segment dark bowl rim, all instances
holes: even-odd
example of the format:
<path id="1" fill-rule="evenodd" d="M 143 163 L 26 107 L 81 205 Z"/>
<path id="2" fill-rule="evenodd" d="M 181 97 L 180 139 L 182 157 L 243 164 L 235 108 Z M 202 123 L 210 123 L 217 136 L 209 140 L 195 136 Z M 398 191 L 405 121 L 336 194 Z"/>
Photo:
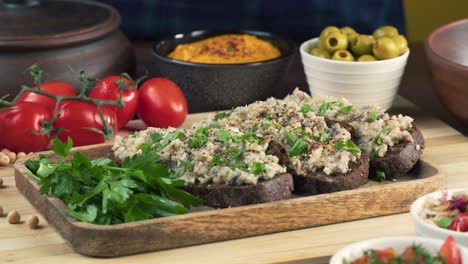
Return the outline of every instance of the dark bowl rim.
<path id="1" fill-rule="evenodd" d="M 468 70 L 468 66 L 453 61 L 446 57 L 442 55 L 432 48 L 432 45 L 434 41 L 434 38 L 443 31 L 449 28 L 451 28 L 460 24 L 468 23 L 468 18 L 458 20 L 441 26 L 432 31 L 426 39 L 424 43 L 426 48 L 426 51 L 434 56 L 443 62 L 461 70 L 466 71 Z"/>
<path id="2" fill-rule="evenodd" d="M 215 30 L 217 29 L 208 30 L 202 29 L 204 30 L 196 30 L 188 32 L 182 33 L 172 34 L 152 44 L 152 54 L 159 59 L 167 62 L 181 65 L 190 66 L 213 68 L 230 68 L 243 67 L 247 66 L 252 67 L 276 63 L 283 60 L 288 59 L 294 54 L 294 50 L 296 46 L 296 43 L 289 39 L 274 33 L 269 32 L 265 31 L 251 30 Z M 156 47 L 162 43 L 171 40 L 176 39 L 176 36 L 181 35 L 191 35 L 195 33 L 201 35 L 206 34 L 210 34 L 215 33 L 211 36 L 226 34 L 238 34 L 243 33 L 250 34 L 255 36 L 262 37 L 268 36 L 269 38 L 274 39 L 278 41 L 282 41 L 287 43 L 288 47 L 287 51 L 276 58 L 257 62 L 246 63 L 226 64 L 197 63 L 184 61 L 170 58 L 156 51 Z"/>

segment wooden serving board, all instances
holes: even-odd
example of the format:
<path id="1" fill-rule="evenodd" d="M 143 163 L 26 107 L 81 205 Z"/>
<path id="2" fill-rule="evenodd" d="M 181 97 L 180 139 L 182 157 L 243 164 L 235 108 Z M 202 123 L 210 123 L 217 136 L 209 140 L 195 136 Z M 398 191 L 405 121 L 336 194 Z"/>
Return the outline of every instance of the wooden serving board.
<path id="1" fill-rule="evenodd" d="M 28 170 L 24 165 L 24 159 L 15 164 L 15 179 L 17 188 L 44 217 L 49 223 L 71 246 L 77 252 L 84 255 L 100 257 L 113 257 L 137 253 L 175 248 L 246 237 L 297 229 L 407 212 L 412 202 L 424 194 L 446 187 L 446 177 L 427 161 L 420 161 L 405 179 L 394 182 L 370 182 L 359 189 L 334 193 L 311 196 L 296 196 L 287 200 L 233 208 L 219 209 L 204 206 L 198 207 L 188 214 L 154 219 L 130 223 L 104 226 L 75 221 L 66 214 L 66 207 L 59 199 L 49 196 L 42 196 L 38 191 L 38 185 L 34 179 L 23 174 Z M 80 151 L 92 159 L 109 154 L 111 143 L 77 148 L 72 151 Z M 28 158 L 37 158 L 39 154 L 54 155 L 50 152 L 34 154 Z"/>

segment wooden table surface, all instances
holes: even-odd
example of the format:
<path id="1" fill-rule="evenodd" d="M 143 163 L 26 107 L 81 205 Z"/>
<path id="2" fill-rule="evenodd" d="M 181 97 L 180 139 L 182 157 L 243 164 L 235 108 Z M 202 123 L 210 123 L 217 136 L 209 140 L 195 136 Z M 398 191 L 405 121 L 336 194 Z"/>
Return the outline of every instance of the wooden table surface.
<path id="1" fill-rule="evenodd" d="M 110 263 L 114 264 L 125 263 L 274 263 L 327 263 L 332 254 L 347 244 L 360 240 L 384 236 L 399 235 L 414 235 L 414 228 L 410 217 L 408 213 L 305 229 L 190 247 L 110 259 L 100 259 L 85 257 L 75 253 L 53 229 L 40 217 L 40 228 L 36 230 L 30 230 L 24 222 L 27 217 L 37 213 L 29 203 L 18 192 L 15 186 L 12 166 L 0 167 L 0 176 L 3 180 L 5 187 L 0 189 L 0 203 L 3 207 L 5 212 L 16 209 L 22 216 L 23 224 L 13 225 L 8 224 L 5 217 L 0 217 L 0 263 L 60 263 L 64 264 L 85 263 Z M 416 124 L 422 131 L 426 139 L 426 149 L 423 158 L 438 165 L 439 169 L 448 176 L 448 187 L 468 187 L 468 138 L 462 135 L 455 129 L 419 110 L 411 103 L 402 98 L 398 98 L 392 111 L 410 115 L 415 118 Z M 203 115 L 197 114 L 189 117 L 188 122 L 201 118 Z"/>

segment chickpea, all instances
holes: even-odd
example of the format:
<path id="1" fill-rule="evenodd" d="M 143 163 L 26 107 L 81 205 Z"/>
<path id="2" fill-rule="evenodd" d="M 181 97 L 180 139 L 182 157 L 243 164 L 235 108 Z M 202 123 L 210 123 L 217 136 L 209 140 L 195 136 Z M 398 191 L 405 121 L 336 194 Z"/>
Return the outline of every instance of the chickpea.
<path id="1" fill-rule="evenodd" d="M 10 163 L 10 159 L 7 155 L 2 152 L 0 152 L 0 166 L 5 166 L 9 164 Z"/>
<path id="2" fill-rule="evenodd" d="M 26 153 L 24 152 L 21 152 L 17 153 L 17 159 L 18 159 L 22 158 L 26 156 Z"/>
<path id="3" fill-rule="evenodd" d="M 9 149 L 3 148 L 1 151 L 2 153 L 7 154 L 11 152 Z"/>
<path id="4" fill-rule="evenodd" d="M 10 163 L 14 163 L 16 161 L 17 157 L 17 156 L 15 152 L 11 152 L 6 155 L 10 158 Z"/>
<path id="5" fill-rule="evenodd" d="M 28 216 L 27 223 L 28 227 L 31 229 L 36 229 L 39 223 L 39 220 L 37 216 L 33 215 L 29 217 Z"/>
<path id="6" fill-rule="evenodd" d="M 21 217 L 19 213 L 15 210 L 11 211 L 10 211 L 7 216 L 7 219 L 10 224 L 15 224 L 19 223 Z"/>

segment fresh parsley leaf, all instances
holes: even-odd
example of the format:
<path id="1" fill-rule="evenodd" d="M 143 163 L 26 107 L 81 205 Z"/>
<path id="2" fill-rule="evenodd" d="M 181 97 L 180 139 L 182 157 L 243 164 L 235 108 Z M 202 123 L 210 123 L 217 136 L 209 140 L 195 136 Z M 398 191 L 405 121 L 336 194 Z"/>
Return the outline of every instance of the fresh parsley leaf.
<path id="1" fill-rule="evenodd" d="M 338 112 L 341 113 L 347 113 L 351 112 L 351 111 L 353 107 L 354 106 L 351 105 L 344 107 L 339 110 Z"/>
<path id="2" fill-rule="evenodd" d="M 266 171 L 266 168 L 264 163 L 260 162 L 256 162 L 252 165 L 251 170 L 251 172 L 255 175 L 257 175 L 261 173 Z"/>
<path id="3" fill-rule="evenodd" d="M 385 127 L 381 129 L 378 134 L 374 141 L 375 144 L 379 146 L 383 144 L 382 135 L 383 134 L 387 132 L 388 130 L 389 132 L 389 128 Z"/>
<path id="4" fill-rule="evenodd" d="M 88 205 L 85 211 L 75 211 L 71 210 L 66 213 L 74 218 L 84 222 L 92 222 L 96 220 L 98 208 L 94 205 Z"/>
<path id="5" fill-rule="evenodd" d="M 386 179 L 386 175 L 385 172 L 381 171 L 382 170 L 377 170 L 376 172 L 376 176 L 377 180 L 379 180 L 381 182 Z"/>
<path id="6" fill-rule="evenodd" d="M 238 169 L 240 170 L 247 171 L 247 165 L 243 160 L 239 159 L 237 160 L 236 160 L 234 164 L 231 168 L 234 170 Z"/>
<path id="7" fill-rule="evenodd" d="M 223 112 L 218 114 L 217 113 L 214 117 L 214 120 L 217 121 L 224 118 L 228 117 L 232 114 L 229 112 Z"/>
<path id="8" fill-rule="evenodd" d="M 305 104 L 301 107 L 300 112 L 305 116 L 308 112 L 312 111 L 312 109 L 310 105 L 309 104 Z"/>
<path id="9" fill-rule="evenodd" d="M 171 132 L 165 136 L 162 142 L 162 148 L 170 144 L 173 140 L 178 139 L 182 139 L 186 136 L 185 135 L 183 132 L 179 131 L 174 131 L 172 132 Z"/>
<path id="10" fill-rule="evenodd" d="M 348 140 L 349 141 L 334 141 L 336 151 L 337 150 L 343 150 L 347 151 L 351 153 L 360 153 L 361 151 L 352 141 Z"/>
<path id="11" fill-rule="evenodd" d="M 266 113 L 265 116 L 266 119 L 269 120 L 273 120 L 274 117 L 273 114 L 269 113 Z"/>
<path id="12" fill-rule="evenodd" d="M 329 134 L 325 132 L 321 134 L 319 140 L 321 142 L 326 142 L 329 138 Z"/>
<path id="13" fill-rule="evenodd" d="M 309 144 L 302 139 L 300 138 L 298 139 L 297 139 L 292 147 L 292 149 L 289 153 L 290 156 L 297 156 L 306 152 L 307 152 L 308 148 L 309 148 Z"/>
<path id="14" fill-rule="evenodd" d="M 218 132 L 217 141 L 221 142 L 225 142 L 229 141 L 232 137 L 230 133 L 228 131 L 224 130 L 221 130 Z"/>
<path id="15" fill-rule="evenodd" d="M 379 151 L 382 146 L 377 146 L 379 147 L 374 148 L 371 153 L 370 155 L 370 159 L 375 159 L 373 158 L 377 157 Z"/>
<path id="16" fill-rule="evenodd" d="M 295 138 L 289 131 L 285 130 L 283 134 L 288 144 L 288 145 L 293 146 L 296 140 Z"/>
<path id="17" fill-rule="evenodd" d="M 191 162 L 181 159 L 179 161 L 182 166 L 187 170 L 192 170 L 193 166 L 193 164 Z"/>
<path id="18" fill-rule="evenodd" d="M 436 220 L 434 220 L 434 224 L 435 222 L 439 227 L 446 228 L 446 229 L 450 227 L 450 226 L 454 220 L 454 218 L 446 217 L 442 217 Z"/>
<path id="19" fill-rule="evenodd" d="M 65 158 L 68 156 L 69 152 L 73 146 L 73 141 L 71 137 L 68 137 L 66 144 L 57 138 L 54 138 L 53 141 L 52 149 L 56 155 L 61 156 L 59 157 Z"/>
<path id="20" fill-rule="evenodd" d="M 268 123 L 263 123 L 260 125 L 261 129 L 267 129 L 271 127 L 272 125 Z"/>
<path id="21" fill-rule="evenodd" d="M 237 160 L 242 158 L 246 151 L 246 144 L 244 143 L 240 149 L 235 147 L 229 147 L 227 150 L 228 154 L 229 152 L 229 157 L 234 160 Z"/>
<path id="22" fill-rule="evenodd" d="M 328 103 L 323 103 L 319 108 L 319 114 L 320 116 L 324 116 L 328 110 L 332 108 L 334 106 L 338 105 L 338 106 L 343 104 L 339 102 L 326 102 Z"/>
<path id="23" fill-rule="evenodd" d="M 375 112 L 371 112 L 369 113 L 368 122 L 371 123 L 372 123 L 376 121 L 377 119 L 378 118 L 376 113 Z"/>
<path id="24" fill-rule="evenodd" d="M 211 167 L 220 166 L 225 166 L 226 164 L 226 162 L 222 160 L 222 158 L 220 154 L 216 154 L 213 158 L 211 162 L 207 165 L 211 168 Z"/>

